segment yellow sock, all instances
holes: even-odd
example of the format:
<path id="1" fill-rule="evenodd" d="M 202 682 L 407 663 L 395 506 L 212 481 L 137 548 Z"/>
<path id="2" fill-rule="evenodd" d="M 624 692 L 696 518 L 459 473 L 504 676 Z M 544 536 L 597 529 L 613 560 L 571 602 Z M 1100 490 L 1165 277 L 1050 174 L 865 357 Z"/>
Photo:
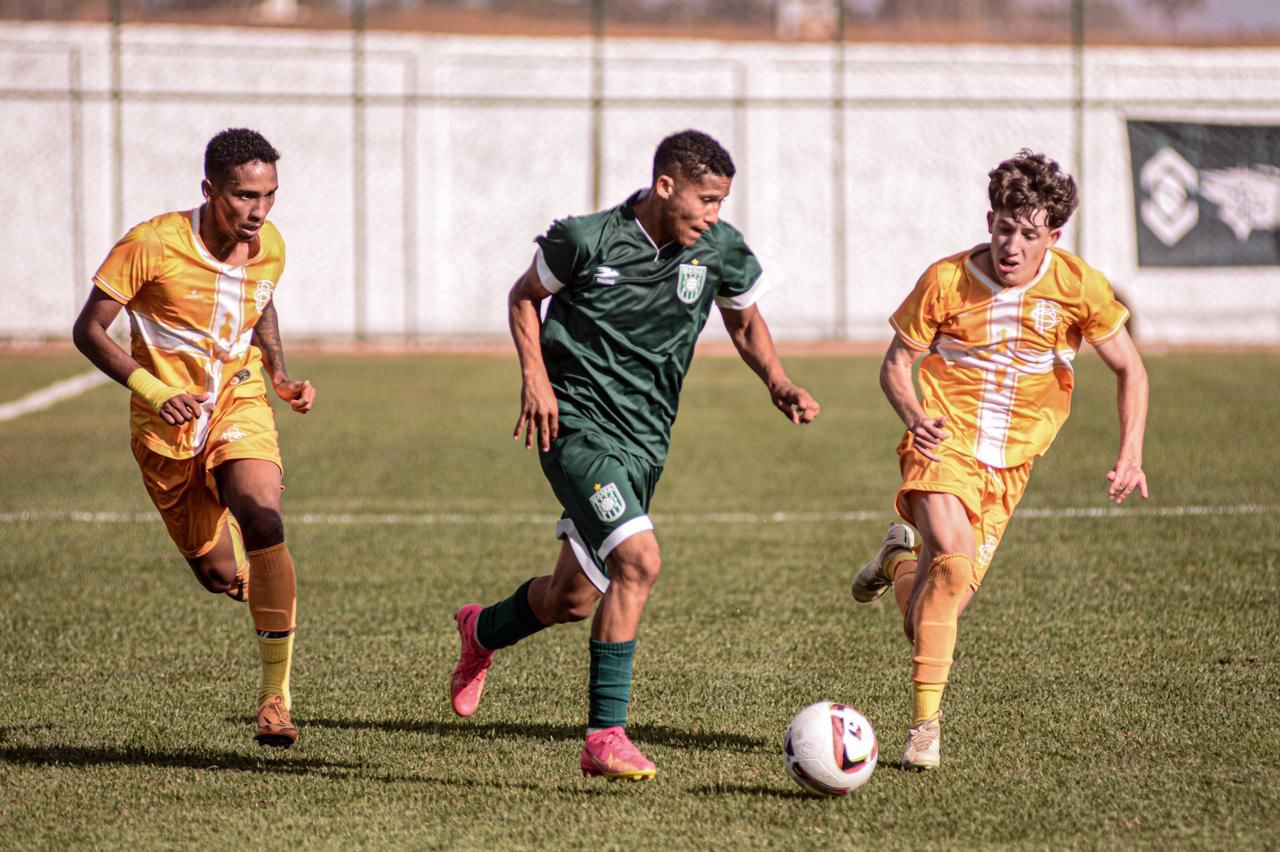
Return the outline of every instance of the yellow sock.
<path id="1" fill-rule="evenodd" d="M 259 706 L 272 695 L 281 695 L 287 709 L 291 709 L 291 696 L 289 686 L 294 634 L 290 634 L 283 638 L 258 638 L 262 667 L 262 676 L 258 699 Z"/>
<path id="2" fill-rule="evenodd" d="M 913 682 L 912 696 L 913 700 L 912 722 L 913 726 L 933 717 L 939 713 L 941 701 L 946 684 L 930 684 Z"/>
<path id="3" fill-rule="evenodd" d="M 882 567 L 882 572 L 885 578 L 891 582 L 895 581 L 895 575 L 899 566 L 903 561 L 912 560 L 916 560 L 918 557 L 914 551 L 901 550 L 896 551 L 887 559 Z"/>

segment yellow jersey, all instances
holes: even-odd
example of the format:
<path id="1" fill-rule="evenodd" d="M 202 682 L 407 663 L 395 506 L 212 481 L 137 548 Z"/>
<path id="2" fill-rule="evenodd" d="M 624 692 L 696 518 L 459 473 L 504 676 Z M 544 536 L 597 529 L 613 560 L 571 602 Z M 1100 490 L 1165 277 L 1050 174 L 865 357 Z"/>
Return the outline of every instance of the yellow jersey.
<path id="1" fill-rule="evenodd" d="M 923 407 L 929 417 L 946 416 L 954 444 L 994 469 L 1015 467 L 1045 453 L 1069 414 L 1074 378 L 1073 362 L 1083 338 L 1097 346 L 1121 331 L 1130 313 L 1116 298 L 1107 279 L 1076 256 L 1054 247 L 1048 250 L 1035 278 L 1023 286 L 1005 287 L 979 270 L 971 258 L 990 248 L 984 244 L 932 264 L 889 321 L 905 345 L 927 352 L 919 371 Z"/>
<path id="2" fill-rule="evenodd" d="M 285 253 L 282 236 L 268 220 L 259 230 L 259 252 L 244 265 L 234 266 L 215 260 L 199 238 L 200 209 L 162 214 L 134 227 L 115 245 L 94 276 L 94 285 L 125 307 L 131 322 L 131 353 L 136 362 L 166 384 L 194 394 L 209 393 L 198 420 L 171 427 L 144 401 L 135 395 L 131 403 L 131 431 L 153 451 L 172 458 L 191 458 L 204 448 L 212 421 L 236 399 L 265 395 L 259 349 L 251 345 L 254 326 L 272 299 L 284 267 Z"/>

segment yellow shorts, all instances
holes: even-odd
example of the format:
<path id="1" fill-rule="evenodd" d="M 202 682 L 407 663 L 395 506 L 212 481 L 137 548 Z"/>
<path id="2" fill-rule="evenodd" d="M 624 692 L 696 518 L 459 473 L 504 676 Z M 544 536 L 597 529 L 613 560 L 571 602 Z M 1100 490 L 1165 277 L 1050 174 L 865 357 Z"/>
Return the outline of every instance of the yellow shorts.
<path id="1" fill-rule="evenodd" d="M 273 462 L 283 472 L 273 412 L 263 396 L 236 400 L 224 411 L 215 412 L 203 450 L 192 458 L 176 459 L 154 452 L 136 435 L 131 438 L 132 450 L 140 468 L 145 486 L 154 504 L 159 511 L 171 538 L 186 558 L 204 556 L 215 544 L 227 509 L 220 500 L 214 469 L 225 462 L 240 459 L 259 459 Z"/>
<path id="2" fill-rule="evenodd" d="M 905 521 L 915 525 L 907 495 L 913 491 L 949 493 L 955 495 L 964 507 L 972 525 L 977 552 L 974 556 L 974 578 L 970 586 L 976 591 L 984 577 L 1015 508 L 1024 493 L 1034 461 L 1030 461 L 1013 468 L 991 468 L 965 453 L 958 452 L 946 441 L 934 452 L 942 460 L 936 463 L 914 450 L 912 433 L 908 432 L 897 448 L 903 480 L 895 500 L 895 510 Z"/>

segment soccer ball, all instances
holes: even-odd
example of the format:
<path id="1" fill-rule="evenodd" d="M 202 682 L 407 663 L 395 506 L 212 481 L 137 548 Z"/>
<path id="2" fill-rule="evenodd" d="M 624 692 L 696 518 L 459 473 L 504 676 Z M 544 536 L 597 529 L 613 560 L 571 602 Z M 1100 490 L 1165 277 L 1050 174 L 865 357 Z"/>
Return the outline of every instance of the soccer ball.
<path id="1" fill-rule="evenodd" d="M 829 701 L 820 701 L 804 708 L 796 715 L 788 727 L 784 740 L 785 767 L 792 779 L 809 792 L 827 796 L 844 795 L 863 785 L 872 775 L 878 759 L 878 742 L 873 727 L 861 713 L 849 706 Z"/>

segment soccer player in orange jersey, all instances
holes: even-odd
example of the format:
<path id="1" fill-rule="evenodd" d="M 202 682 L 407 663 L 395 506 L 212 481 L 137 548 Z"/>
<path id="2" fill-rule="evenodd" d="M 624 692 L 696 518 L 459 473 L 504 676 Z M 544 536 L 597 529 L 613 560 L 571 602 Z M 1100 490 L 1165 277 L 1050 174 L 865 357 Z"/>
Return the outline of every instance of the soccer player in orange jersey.
<path id="1" fill-rule="evenodd" d="M 317 393 L 309 382 L 292 379 L 286 368 L 273 296 L 284 267 L 284 243 L 267 217 L 276 199 L 278 153 L 257 131 L 230 128 L 214 136 L 206 146 L 201 207 L 161 215 L 135 226 L 115 245 L 95 275 L 92 290 L 73 328 L 75 346 L 99 369 L 134 392 L 131 403 L 132 448 L 147 489 L 177 546 L 206 590 L 247 601 L 257 633 L 262 667 L 255 737 L 260 744 L 286 748 L 296 740 L 289 687 L 296 605 L 295 569 L 285 542 L 281 514 L 282 466 L 276 429 L 261 373 L 263 364 L 276 394 L 300 414 L 310 411 Z M 111 339 L 107 330 L 123 306 L 131 320 L 131 350 L 127 353 Z"/>
<path id="2" fill-rule="evenodd" d="M 903 480 L 894 507 L 909 525 L 892 523 L 877 554 L 860 569 L 851 588 L 857 602 L 870 602 L 892 586 L 912 645 L 913 714 L 902 765 L 916 769 L 935 769 L 940 763 L 940 703 L 953 658 L 958 618 L 981 583 L 1010 518 L 1024 490 L 1035 458 L 1044 454 L 1068 415 L 1074 379 L 1073 362 L 1082 339 L 1089 342 L 1117 377 L 1120 441 L 1116 462 L 1108 474 L 1108 498 L 1120 504 L 1136 489 L 1145 500 L 1149 491 L 1141 463 L 1149 387 L 1144 365 L 1125 327 L 1129 315 L 1102 274 L 1055 245 L 1077 204 L 1076 183 L 1053 160 L 1024 149 L 989 172 L 988 242 L 930 265 L 890 321 L 896 333 L 881 364 L 881 388 L 908 429 L 898 449 Z M 912 381 L 912 364 L 922 356 L 918 396 Z"/>

